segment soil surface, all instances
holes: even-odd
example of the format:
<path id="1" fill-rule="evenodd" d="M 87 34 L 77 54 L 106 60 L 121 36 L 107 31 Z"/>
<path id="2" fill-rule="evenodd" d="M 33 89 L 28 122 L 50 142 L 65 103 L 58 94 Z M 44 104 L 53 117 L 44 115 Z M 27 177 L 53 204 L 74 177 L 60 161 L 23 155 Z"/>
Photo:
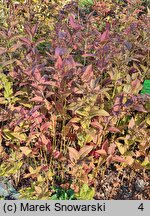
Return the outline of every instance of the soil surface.
<path id="1" fill-rule="evenodd" d="M 127 168 L 122 171 L 118 172 L 118 171 L 108 169 L 105 175 L 103 177 L 100 173 L 97 178 L 95 199 L 98 200 L 111 200 L 109 199 L 118 200 L 150 200 L 150 171 L 146 172 L 145 174 L 142 170 L 136 171 L 134 171 L 129 168 Z"/>

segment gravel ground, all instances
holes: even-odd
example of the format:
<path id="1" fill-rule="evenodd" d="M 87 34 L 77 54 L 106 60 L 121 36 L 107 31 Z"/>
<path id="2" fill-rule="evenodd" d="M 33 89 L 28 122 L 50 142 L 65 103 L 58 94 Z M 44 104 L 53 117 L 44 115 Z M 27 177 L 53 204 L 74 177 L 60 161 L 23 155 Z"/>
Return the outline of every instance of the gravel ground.
<path id="1" fill-rule="evenodd" d="M 142 170 L 138 171 L 134 171 L 129 168 L 127 168 L 122 171 L 118 172 L 117 171 L 108 169 L 105 175 L 103 177 L 100 173 L 98 176 L 96 186 L 96 194 L 95 199 L 98 200 L 108 200 L 112 199 L 117 200 L 150 200 L 150 173 L 144 173 Z"/>

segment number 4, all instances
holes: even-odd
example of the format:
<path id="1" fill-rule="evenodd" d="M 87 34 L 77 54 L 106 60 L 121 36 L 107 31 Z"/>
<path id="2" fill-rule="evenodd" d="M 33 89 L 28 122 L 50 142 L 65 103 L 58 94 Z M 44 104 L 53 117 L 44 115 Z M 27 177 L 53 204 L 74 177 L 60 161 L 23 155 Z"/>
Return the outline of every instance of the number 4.
<path id="1" fill-rule="evenodd" d="M 139 210 L 143 211 L 144 210 L 143 203 L 141 203 L 138 208 Z"/>

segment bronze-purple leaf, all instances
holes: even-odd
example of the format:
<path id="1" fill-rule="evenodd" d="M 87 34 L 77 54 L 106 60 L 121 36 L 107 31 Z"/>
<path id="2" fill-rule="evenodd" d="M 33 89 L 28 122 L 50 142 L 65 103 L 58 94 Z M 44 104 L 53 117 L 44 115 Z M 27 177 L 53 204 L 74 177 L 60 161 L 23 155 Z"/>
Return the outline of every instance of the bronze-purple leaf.
<path id="1" fill-rule="evenodd" d="M 114 127 L 109 127 L 107 130 L 110 132 L 115 132 L 113 133 L 117 132 L 121 132 L 120 131 L 118 128 Z"/>
<path id="2" fill-rule="evenodd" d="M 137 111 L 147 113 L 147 111 L 142 104 L 138 104 L 134 106 L 134 109 Z"/>
<path id="3" fill-rule="evenodd" d="M 109 38 L 109 30 L 107 28 L 106 32 L 105 30 L 101 36 L 101 43 L 102 43 L 106 42 Z"/>
<path id="4" fill-rule="evenodd" d="M 61 55 L 64 55 L 67 50 L 68 49 L 64 48 L 57 47 L 55 50 L 55 56 L 58 57 Z"/>
<path id="5" fill-rule="evenodd" d="M 99 130 L 103 130 L 103 126 L 102 125 L 101 126 L 99 122 L 95 121 L 93 121 L 92 123 L 91 121 L 91 126 Z"/>
<path id="6" fill-rule="evenodd" d="M 52 123 L 50 122 L 46 122 L 42 124 L 40 129 L 41 131 L 42 132 L 48 131 L 46 130 L 52 126 Z"/>
<path id="7" fill-rule="evenodd" d="M 24 37 L 20 38 L 21 41 L 22 42 L 26 45 L 31 46 L 32 44 L 32 42 L 28 39 Z"/>
<path id="8" fill-rule="evenodd" d="M 108 151 L 108 139 L 107 139 L 103 142 L 102 146 L 102 150 L 103 148 L 107 153 Z"/>
<path id="9" fill-rule="evenodd" d="M 82 26 L 76 23 L 75 20 L 74 16 L 72 15 L 70 15 L 69 20 L 69 22 L 72 28 L 76 30 L 82 29 Z"/>
<path id="10" fill-rule="evenodd" d="M 135 80 L 131 82 L 132 90 L 133 95 L 134 94 L 138 94 L 139 92 L 142 88 L 141 81 L 138 79 Z"/>
<path id="11" fill-rule="evenodd" d="M 44 100 L 42 97 L 38 96 L 37 96 L 33 98 L 32 97 L 31 101 L 36 102 L 43 102 Z"/>
<path id="12" fill-rule="evenodd" d="M 55 64 L 55 66 L 57 69 L 61 69 L 62 67 L 63 62 L 61 57 L 59 55 Z"/>
<path id="13" fill-rule="evenodd" d="M 91 81 L 92 77 L 93 79 L 93 74 L 92 65 L 88 65 L 85 70 L 82 76 L 81 75 L 81 80 L 86 83 Z"/>
<path id="14" fill-rule="evenodd" d="M 29 26 L 28 25 L 24 25 L 24 28 L 28 35 L 31 35 L 31 30 Z"/>
<path id="15" fill-rule="evenodd" d="M 38 28 L 38 23 L 37 23 L 32 27 L 31 31 L 33 38 Z"/>

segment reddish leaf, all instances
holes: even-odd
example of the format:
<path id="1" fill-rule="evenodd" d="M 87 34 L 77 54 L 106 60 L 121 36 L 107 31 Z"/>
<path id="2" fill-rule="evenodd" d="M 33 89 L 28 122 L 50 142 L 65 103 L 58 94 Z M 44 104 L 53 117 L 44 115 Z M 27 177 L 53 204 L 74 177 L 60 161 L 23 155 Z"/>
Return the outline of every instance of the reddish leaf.
<path id="1" fill-rule="evenodd" d="M 63 63 L 62 59 L 59 55 L 55 64 L 55 66 L 57 69 L 61 69 L 63 64 Z"/>
<path id="2" fill-rule="evenodd" d="M 76 44 L 74 46 L 73 44 L 73 49 L 76 50 L 78 49 L 76 48 L 78 48 Z"/>
<path id="3" fill-rule="evenodd" d="M 39 123 L 40 125 L 43 119 L 43 115 L 38 115 L 40 114 L 33 113 L 31 117 L 30 118 L 32 121 L 34 119 L 37 125 L 38 124 L 39 126 Z M 34 128 L 35 125 L 33 123 L 32 127 Z"/>
<path id="4" fill-rule="evenodd" d="M 102 146 L 102 150 L 103 148 L 107 153 L 108 151 L 108 139 L 107 139 L 103 142 Z"/>
<path id="5" fill-rule="evenodd" d="M 74 141 L 76 140 L 76 134 L 70 132 L 67 134 L 67 138 L 69 138 L 69 140 L 73 142 Z"/>
<path id="6" fill-rule="evenodd" d="M 0 47 L 0 55 L 1 55 L 7 52 L 7 49 L 3 47 Z"/>
<path id="7" fill-rule="evenodd" d="M 90 54 L 86 53 L 81 56 L 83 57 L 95 57 L 97 55 L 93 54 Z"/>
<path id="8" fill-rule="evenodd" d="M 46 135 L 41 134 L 40 137 L 40 142 L 41 140 L 42 144 L 46 145 L 50 142 L 49 141 L 45 136 Z"/>
<path id="9" fill-rule="evenodd" d="M 115 151 L 116 145 L 113 143 L 109 146 L 108 150 L 108 154 L 113 155 Z"/>
<path id="10" fill-rule="evenodd" d="M 113 109 L 114 112 L 119 112 L 121 107 L 119 101 L 120 103 L 120 99 L 117 97 L 115 101 L 115 103 Z"/>
<path id="11" fill-rule="evenodd" d="M 77 183 L 72 183 L 70 187 L 72 189 L 74 189 L 72 190 L 76 193 L 79 193 L 80 189 L 78 185 L 75 184 Z"/>
<path id="12" fill-rule="evenodd" d="M 61 153 L 59 151 L 55 150 L 54 150 L 52 154 L 55 159 L 59 159 L 57 158 L 61 157 Z"/>
<path id="13" fill-rule="evenodd" d="M 91 82 L 89 81 L 93 78 L 93 74 L 92 65 L 88 65 L 90 66 L 87 66 L 82 76 L 81 75 L 81 80 L 84 82 Z"/>
<path id="14" fill-rule="evenodd" d="M 138 94 L 139 92 L 142 88 L 141 81 L 138 79 L 135 80 L 131 82 L 132 90 L 133 95 L 134 94 Z"/>
<path id="15" fill-rule="evenodd" d="M 17 21 L 12 21 L 10 22 L 11 28 L 15 27 L 19 22 L 19 20 L 15 20 Z"/>
<path id="16" fill-rule="evenodd" d="M 40 129 L 41 129 L 41 133 L 42 132 L 48 131 L 46 130 L 53 124 L 50 122 L 46 122 L 43 124 L 42 125 Z"/>
<path id="17" fill-rule="evenodd" d="M 41 74 L 38 68 L 36 68 L 33 70 L 33 74 L 37 81 L 41 82 L 42 79 Z"/>
<path id="18" fill-rule="evenodd" d="M 63 105 L 61 103 L 57 102 L 55 102 L 55 105 L 57 110 L 60 114 L 64 114 L 64 112 Z"/>
<path id="19" fill-rule="evenodd" d="M 33 37 L 34 36 L 36 32 L 38 27 L 38 23 L 37 23 L 32 27 L 31 32 Z"/>
<path id="20" fill-rule="evenodd" d="M 141 151 L 136 151 L 136 157 L 145 156 L 146 157 L 147 156 L 145 152 Z"/>
<path id="21" fill-rule="evenodd" d="M 31 35 L 31 30 L 29 26 L 25 24 L 24 27 L 24 28 L 28 35 Z"/>
<path id="22" fill-rule="evenodd" d="M 72 124 L 70 121 L 64 126 L 63 133 L 64 134 L 62 135 L 67 136 L 70 131 Z"/>
<path id="23" fill-rule="evenodd" d="M 81 148 L 79 152 L 79 157 L 82 159 L 88 155 L 90 153 L 93 148 L 93 146 L 85 146 Z"/>
<path id="24" fill-rule="evenodd" d="M 108 168 L 111 163 L 112 163 L 113 157 L 114 156 L 110 155 L 107 157 L 107 158 L 106 162 Z"/>
<path id="25" fill-rule="evenodd" d="M 113 109 L 114 112 L 119 112 L 120 111 L 123 99 L 123 95 L 124 96 L 122 93 L 121 95 L 117 96 L 115 100 L 115 103 Z"/>
<path id="26" fill-rule="evenodd" d="M 42 97 L 38 96 L 37 96 L 33 98 L 32 97 L 31 101 L 38 102 L 43 102 L 44 100 Z"/>
<path id="27" fill-rule="evenodd" d="M 114 127 L 109 127 L 107 130 L 110 132 L 120 132 L 120 130 L 118 128 Z"/>
<path id="28" fill-rule="evenodd" d="M 133 165 L 132 163 L 132 168 L 135 170 L 139 169 L 140 170 L 141 169 L 142 171 L 143 167 L 141 164 L 141 162 L 134 161 Z"/>
<path id="29" fill-rule="evenodd" d="M 135 121 L 133 117 L 132 117 L 130 121 L 129 120 L 128 129 L 132 129 L 135 125 Z"/>
<path id="30" fill-rule="evenodd" d="M 44 86 L 38 84 L 33 82 L 31 85 L 31 86 L 40 91 L 42 91 L 44 88 Z"/>
<path id="31" fill-rule="evenodd" d="M 106 42 L 109 38 L 109 30 L 107 28 L 106 32 L 105 30 L 101 36 L 101 43 Z"/>
<path id="32" fill-rule="evenodd" d="M 147 112 L 142 104 L 137 104 L 139 105 L 135 105 L 134 108 L 136 110 L 140 112 L 142 112 L 147 113 Z"/>
<path id="33" fill-rule="evenodd" d="M 63 184 L 59 185 L 64 189 L 69 189 L 70 188 L 70 184 L 68 183 Z"/>
<path id="34" fill-rule="evenodd" d="M 102 125 L 98 124 L 100 123 L 96 121 L 92 122 L 91 121 L 91 126 L 92 126 L 97 129 L 99 130 L 103 130 L 103 129 Z"/>
<path id="35" fill-rule="evenodd" d="M 70 160 L 73 162 L 77 162 L 77 161 L 79 158 L 79 153 L 75 148 L 69 147 L 68 146 Z"/>
<path id="36" fill-rule="evenodd" d="M 55 56 L 58 57 L 61 55 L 64 55 L 67 50 L 68 49 L 64 48 L 57 47 L 55 50 Z"/>
<path id="37" fill-rule="evenodd" d="M 31 69 L 27 68 L 29 69 L 24 70 L 24 74 L 28 75 L 30 77 L 32 72 Z M 21 64 L 21 63 L 22 62 L 18 63 Z"/>
<path id="38" fill-rule="evenodd" d="M 70 15 L 69 20 L 69 22 L 72 28 L 76 30 L 82 29 L 82 26 L 76 23 L 75 20 L 74 16 L 72 15 Z"/>
<path id="39" fill-rule="evenodd" d="M 19 39 L 26 45 L 31 46 L 32 44 L 32 42 L 28 39 L 24 37 Z"/>
<path id="40" fill-rule="evenodd" d="M 50 109 L 51 111 L 52 105 L 48 100 L 44 99 L 45 104 L 46 108 L 49 112 Z"/>
<path id="41" fill-rule="evenodd" d="M 57 82 L 53 81 L 46 81 L 42 79 L 41 81 L 41 85 L 46 85 L 50 86 L 57 87 L 59 86 Z"/>
<path id="42" fill-rule="evenodd" d="M 103 149 L 99 149 L 101 150 L 97 150 L 96 153 L 101 154 L 99 155 L 107 156 L 107 154 L 105 150 Z"/>
<path id="43" fill-rule="evenodd" d="M 126 162 L 126 161 L 123 157 L 119 156 L 115 155 L 117 156 L 113 156 L 112 160 L 118 162 Z"/>

